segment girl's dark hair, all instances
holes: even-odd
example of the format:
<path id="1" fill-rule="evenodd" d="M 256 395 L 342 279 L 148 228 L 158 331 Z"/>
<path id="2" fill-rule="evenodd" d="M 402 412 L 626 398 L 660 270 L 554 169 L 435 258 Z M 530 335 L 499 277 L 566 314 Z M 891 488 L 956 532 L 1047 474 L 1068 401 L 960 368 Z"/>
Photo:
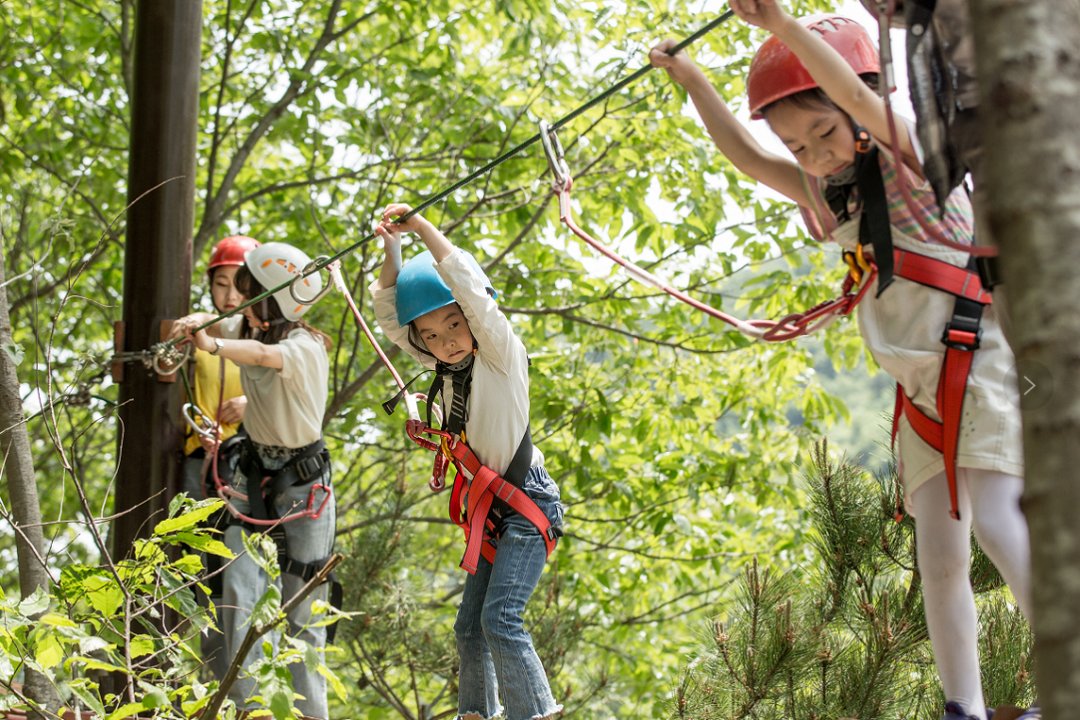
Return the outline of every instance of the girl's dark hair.
<path id="1" fill-rule="evenodd" d="M 255 316 L 261 321 L 269 323 L 269 328 L 261 331 L 257 338 L 253 329 L 245 321 L 241 330 L 241 337 L 247 339 L 257 339 L 267 345 L 276 344 L 288 336 L 291 331 L 299 327 L 307 330 L 323 342 L 328 350 L 332 348 L 332 341 L 330 337 L 302 320 L 289 321 L 284 316 L 275 297 L 269 296 L 254 304 L 251 308 Z M 246 265 L 239 267 L 235 276 L 234 283 L 238 291 L 248 300 L 264 293 L 268 290 L 255 278 Z"/>
<path id="2" fill-rule="evenodd" d="M 771 109 L 782 104 L 791 104 L 803 109 L 812 110 L 826 109 L 841 110 L 826 94 L 820 87 L 813 87 L 782 98 L 762 108 L 761 112 L 764 117 Z M 878 93 L 880 85 L 879 73 L 866 73 L 859 76 L 864 83 L 874 91 Z"/>

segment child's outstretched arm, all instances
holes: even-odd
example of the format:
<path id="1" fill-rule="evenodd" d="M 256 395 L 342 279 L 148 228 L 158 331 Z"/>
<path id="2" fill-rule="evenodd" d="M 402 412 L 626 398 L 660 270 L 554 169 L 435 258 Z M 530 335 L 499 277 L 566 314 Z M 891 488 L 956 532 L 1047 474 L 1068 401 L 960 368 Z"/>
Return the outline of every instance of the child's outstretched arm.
<path id="1" fill-rule="evenodd" d="M 395 286 L 402 266 L 401 237 L 392 224 L 387 225 L 384 214 L 384 220 L 375 226 L 375 233 L 383 238 L 384 252 L 384 261 L 377 282 L 377 288 L 389 288 Z"/>
<path id="2" fill-rule="evenodd" d="M 669 56 L 668 51 L 677 43 L 670 39 L 661 42 L 650 51 L 649 59 L 652 66 L 664 68 L 671 78 L 686 89 L 716 147 L 742 172 L 788 197 L 801 205 L 809 205 L 810 201 L 806 194 L 797 166 L 794 162 L 766 151 L 734 116 L 703 72 L 684 51 Z"/>
<path id="3" fill-rule="evenodd" d="M 863 127 L 875 138 L 887 145 L 889 136 L 887 109 L 883 100 L 865 83 L 836 51 L 817 35 L 801 25 L 779 5 L 778 0 L 729 0 L 731 9 L 746 22 L 770 31 L 794 53 L 828 97 L 857 123 Z M 909 134 L 903 127 L 898 127 L 900 150 L 906 165 L 921 174 L 922 170 Z"/>

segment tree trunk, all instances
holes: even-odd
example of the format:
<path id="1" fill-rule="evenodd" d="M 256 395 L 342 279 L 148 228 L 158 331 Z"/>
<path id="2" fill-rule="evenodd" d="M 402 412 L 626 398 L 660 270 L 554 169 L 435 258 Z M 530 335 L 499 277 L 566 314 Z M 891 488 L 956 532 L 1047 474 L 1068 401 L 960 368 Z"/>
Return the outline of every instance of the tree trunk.
<path id="1" fill-rule="evenodd" d="M 1072 0 L 971 0 L 980 85 L 980 112 L 985 150 L 984 182 L 991 234 L 998 241 L 1010 315 L 1009 334 L 1016 355 L 1023 414 L 1026 469 L 1025 510 L 1031 527 L 1036 679 L 1046 719 L 1073 717 L 1080 702 L 1080 527 L 1075 514 L 1080 502 L 1080 319 L 1080 281 L 1080 181 L 1080 4 Z"/>
<path id="2" fill-rule="evenodd" d="M 0 458 L 7 483 L 12 523 L 15 533 L 21 594 L 24 598 L 40 588 L 47 591 L 50 583 L 50 577 L 44 564 L 45 545 L 32 456 L 22 408 L 22 403 L 15 363 L 9 351 L 13 349 L 13 338 L 6 290 L 4 286 L 6 276 L 3 253 L 0 253 Z M 48 678 L 29 670 L 25 674 L 24 691 L 26 695 L 48 709 L 58 709 L 60 700 Z"/>

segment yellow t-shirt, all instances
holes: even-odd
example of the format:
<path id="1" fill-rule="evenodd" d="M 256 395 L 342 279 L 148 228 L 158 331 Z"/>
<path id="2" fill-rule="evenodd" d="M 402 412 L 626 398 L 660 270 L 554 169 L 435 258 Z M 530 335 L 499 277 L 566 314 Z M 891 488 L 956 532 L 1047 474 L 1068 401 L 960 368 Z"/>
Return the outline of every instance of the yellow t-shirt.
<path id="1" fill-rule="evenodd" d="M 211 420 L 216 419 L 219 398 L 223 401 L 245 394 L 241 386 L 239 366 L 234 363 L 201 350 L 195 350 L 195 356 L 193 392 L 195 396 L 193 400 L 196 406 Z M 184 451 L 187 456 L 200 447 L 198 436 L 189 429 Z M 239 424 L 222 424 L 221 441 L 225 440 L 236 434 Z M 221 366 L 223 362 L 225 367 L 224 382 L 224 395 L 221 394 Z"/>

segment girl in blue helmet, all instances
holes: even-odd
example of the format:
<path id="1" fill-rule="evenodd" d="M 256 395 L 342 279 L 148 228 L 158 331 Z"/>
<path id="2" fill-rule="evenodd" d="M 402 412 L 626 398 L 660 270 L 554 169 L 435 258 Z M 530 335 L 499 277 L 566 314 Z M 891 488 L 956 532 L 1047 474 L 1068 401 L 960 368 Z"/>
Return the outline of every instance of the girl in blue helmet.
<path id="1" fill-rule="evenodd" d="M 495 522 L 495 556 L 479 556 L 474 565 L 463 563 L 468 571 L 455 628 L 460 663 L 458 708 L 459 718 L 491 718 L 503 711 L 507 720 L 550 718 L 561 712 L 521 615 L 541 576 L 547 553 L 561 531 L 563 510 L 558 488 L 543 466 L 543 454 L 530 443 L 528 355 L 495 301 L 493 288 L 473 257 L 455 248 L 437 228 L 417 213 L 399 223 L 392 221 L 412 211 L 406 204 L 389 204 L 375 232 L 384 240 L 385 261 L 372 290 L 377 321 L 393 342 L 440 376 L 444 427 L 469 446 L 482 464 L 521 489 L 542 514 L 540 523 L 526 518 L 526 513 L 496 502 L 488 517 Z M 400 231 L 416 232 L 428 249 L 402 266 Z"/>

